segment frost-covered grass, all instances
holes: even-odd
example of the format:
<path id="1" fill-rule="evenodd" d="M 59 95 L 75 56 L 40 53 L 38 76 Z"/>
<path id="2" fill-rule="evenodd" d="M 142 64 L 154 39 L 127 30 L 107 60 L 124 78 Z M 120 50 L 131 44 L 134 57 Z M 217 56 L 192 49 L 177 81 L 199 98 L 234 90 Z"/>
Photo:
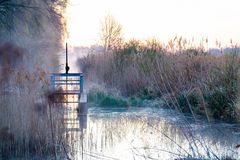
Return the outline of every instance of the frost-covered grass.
<path id="1" fill-rule="evenodd" d="M 114 88 L 121 92 L 124 97 L 137 97 L 130 99 L 132 104 L 141 103 L 138 99 L 144 97 L 148 99 L 157 98 L 165 102 L 165 106 L 176 109 L 180 112 L 188 112 L 192 114 L 200 114 L 206 116 L 209 120 L 214 119 L 219 119 L 227 121 L 237 121 L 239 113 L 238 97 L 239 93 L 239 79 L 240 59 L 238 51 L 233 48 L 229 53 L 214 55 L 210 54 L 202 47 L 183 47 L 182 39 L 176 40 L 175 48 L 169 49 L 171 46 L 164 46 L 160 43 L 156 41 L 151 41 L 146 43 L 134 40 L 126 43 L 107 53 L 93 55 L 89 55 L 79 60 L 80 67 L 85 74 L 88 80 L 93 82 L 102 84 L 109 88 Z"/>

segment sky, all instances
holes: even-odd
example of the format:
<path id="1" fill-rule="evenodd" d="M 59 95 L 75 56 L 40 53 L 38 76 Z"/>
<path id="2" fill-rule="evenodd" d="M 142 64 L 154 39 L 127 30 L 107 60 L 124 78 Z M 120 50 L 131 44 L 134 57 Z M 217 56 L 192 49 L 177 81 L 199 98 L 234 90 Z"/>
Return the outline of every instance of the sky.
<path id="1" fill-rule="evenodd" d="M 132 38 L 144 40 L 154 37 L 165 43 L 177 36 L 181 36 L 190 40 L 194 38 L 194 42 L 200 42 L 201 39 L 208 38 L 210 47 L 214 47 L 216 44 L 216 40 L 221 41 L 222 45 L 229 45 L 232 38 L 233 43 L 240 43 L 240 0 L 70 0 L 67 10 L 67 26 L 69 35 L 67 41 L 73 46 L 88 46 L 99 43 L 99 35 L 101 20 L 108 14 L 112 14 L 123 27 L 124 39 L 132 39 Z"/>

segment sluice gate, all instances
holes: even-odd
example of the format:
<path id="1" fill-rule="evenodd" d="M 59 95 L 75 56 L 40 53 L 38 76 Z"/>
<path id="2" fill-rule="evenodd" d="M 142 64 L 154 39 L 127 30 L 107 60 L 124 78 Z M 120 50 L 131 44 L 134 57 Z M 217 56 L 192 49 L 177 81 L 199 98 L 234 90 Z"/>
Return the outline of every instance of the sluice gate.
<path id="1" fill-rule="evenodd" d="M 87 96 L 85 92 L 84 91 L 84 78 L 83 73 L 69 73 L 70 68 L 68 65 L 68 54 L 67 43 L 66 46 L 66 66 L 65 68 L 66 72 L 64 73 L 52 73 L 50 76 L 50 89 L 53 96 L 54 101 L 53 103 L 58 106 L 63 106 L 64 110 L 64 120 L 66 124 L 65 129 L 66 127 L 66 131 L 80 131 L 86 128 L 87 120 L 87 114 L 88 110 L 87 103 Z"/>

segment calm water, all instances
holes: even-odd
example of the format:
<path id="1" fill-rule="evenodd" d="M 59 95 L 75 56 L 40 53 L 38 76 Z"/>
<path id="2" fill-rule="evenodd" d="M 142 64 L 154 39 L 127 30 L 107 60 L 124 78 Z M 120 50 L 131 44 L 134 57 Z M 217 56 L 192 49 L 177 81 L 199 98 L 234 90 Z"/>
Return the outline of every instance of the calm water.
<path id="1" fill-rule="evenodd" d="M 190 117 L 185 117 L 173 111 L 164 109 L 144 108 L 119 109 L 113 108 L 89 107 L 88 114 L 84 114 L 78 117 L 76 110 L 76 105 L 72 104 L 67 107 L 65 115 L 66 128 L 66 137 L 68 141 L 69 150 L 68 155 L 71 159 L 80 160 L 143 160 L 147 159 L 151 160 L 160 159 L 173 159 L 186 157 L 190 157 L 212 159 L 219 159 L 223 157 L 231 157 L 236 159 L 240 159 L 240 149 L 236 149 L 235 146 L 240 143 L 240 127 L 232 124 L 220 123 L 209 123 L 204 120 L 195 121 Z M 70 64 L 76 64 L 76 55 L 73 55 L 70 49 Z M 70 72 L 78 72 L 78 66 L 70 66 Z M 63 53 L 60 60 L 64 65 L 65 58 Z M 63 64 L 62 69 L 64 72 L 64 66 Z"/>
<path id="2" fill-rule="evenodd" d="M 96 160 L 100 159 L 105 160 L 118 159 L 122 160 L 169 159 L 173 159 L 185 157 L 216 159 L 224 157 L 232 157 L 236 159 L 240 159 L 240 150 L 236 149 L 235 146 L 240 143 L 240 127 L 232 124 L 216 123 L 208 123 L 207 121 L 203 120 L 194 121 L 193 119 L 179 115 L 176 112 L 164 109 L 144 108 L 140 108 L 122 109 L 90 107 L 87 115 L 82 115 L 78 119 L 76 113 L 69 110 L 68 115 L 66 116 L 68 127 L 66 134 L 70 148 L 69 157 L 78 160 L 84 159 L 85 160 Z"/>

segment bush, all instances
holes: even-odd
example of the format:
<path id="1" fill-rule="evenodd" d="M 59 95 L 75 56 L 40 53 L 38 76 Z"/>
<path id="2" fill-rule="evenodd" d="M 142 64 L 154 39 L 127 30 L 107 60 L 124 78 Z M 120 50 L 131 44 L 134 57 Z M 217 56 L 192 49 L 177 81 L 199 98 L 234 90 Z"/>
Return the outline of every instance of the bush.
<path id="1" fill-rule="evenodd" d="M 228 98 L 226 93 L 224 91 L 216 90 L 214 91 L 210 92 L 212 93 L 205 94 L 205 98 L 208 104 L 208 108 L 209 108 L 213 117 L 213 118 L 218 119 L 226 120 L 231 121 L 235 119 L 234 114 L 234 112 L 233 101 L 232 101 Z"/>
<path id="2" fill-rule="evenodd" d="M 107 96 L 101 101 L 100 105 L 103 106 L 114 106 L 112 107 L 116 106 L 121 107 L 126 107 L 128 106 L 126 101 L 118 97 L 108 96 Z"/>
<path id="3" fill-rule="evenodd" d="M 122 98 L 118 96 L 115 96 L 107 94 L 101 91 L 93 90 L 91 90 L 88 94 L 88 101 L 91 103 L 97 104 L 98 106 L 103 107 L 127 107 L 128 105 L 127 101 Z"/>
<path id="4" fill-rule="evenodd" d="M 108 88 L 114 88 L 120 91 L 123 96 L 130 96 L 129 104 L 133 106 L 141 106 L 143 100 L 150 100 L 156 98 L 163 98 L 166 103 L 183 112 L 194 112 L 200 114 L 206 114 L 207 110 L 211 111 L 213 118 L 222 119 L 234 119 L 235 115 L 235 104 L 238 98 L 239 92 L 239 80 L 240 58 L 237 50 L 234 50 L 229 53 L 213 55 L 205 51 L 201 46 L 198 48 L 187 47 L 176 42 L 181 42 L 185 41 L 181 38 L 170 43 L 165 48 L 158 41 L 149 41 L 146 43 L 138 41 L 134 41 L 126 42 L 123 46 L 107 54 L 101 54 L 93 55 L 94 58 L 88 59 L 88 68 L 84 68 L 89 80 L 103 84 Z M 112 101 L 110 97 L 107 101 Z M 168 99 L 165 101 L 164 97 Z"/>
<path id="5" fill-rule="evenodd" d="M 129 105 L 132 106 L 143 106 L 144 99 L 143 99 L 136 97 L 131 97 L 128 101 Z"/>
<path id="6" fill-rule="evenodd" d="M 199 107 L 200 102 L 199 95 L 197 93 L 193 92 L 194 93 L 190 93 L 188 94 L 184 93 L 178 96 L 177 99 L 178 105 L 179 105 L 182 112 L 186 112 L 191 113 L 191 110 L 195 111 L 199 110 L 200 105 Z"/>

